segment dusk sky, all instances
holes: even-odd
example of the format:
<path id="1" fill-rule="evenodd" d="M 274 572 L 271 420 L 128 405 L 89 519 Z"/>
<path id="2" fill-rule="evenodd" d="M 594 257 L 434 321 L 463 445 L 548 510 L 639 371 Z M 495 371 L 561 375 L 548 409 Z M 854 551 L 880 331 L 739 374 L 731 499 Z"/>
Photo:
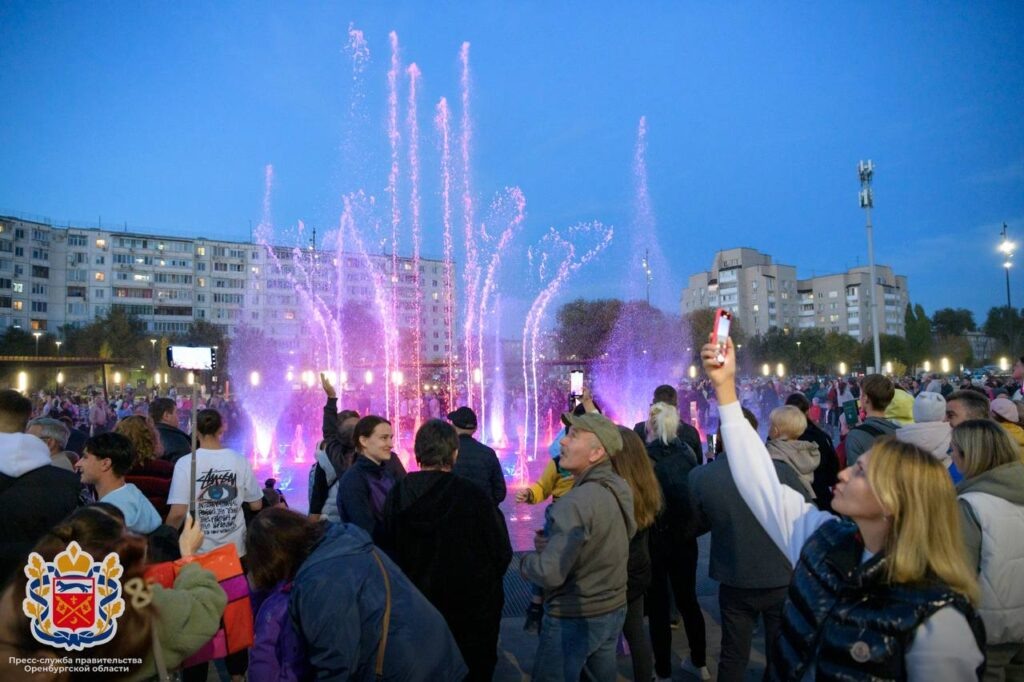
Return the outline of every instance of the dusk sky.
<path id="1" fill-rule="evenodd" d="M 289 240 L 299 220 L 323 233 L 337 226 L 344 194 L 362 189 L 384 205 L 389 163 L 386 110 L 389 30 L 398 32 L 403 68 L 401 96 L 403 212 L 408 209 L 405 65 L 415 62 L 423 73 L 418 96 L 425 256 L 441 256 L 438 144 L 432 117 L 439 97 L 448 97 L 458 134 L 460 45 L 471 43 L 472 186 L 481 220 L 495 194 L 516 185 L 526 194 L 527 216 L 518 254 L 549 230 L 595 220 L 615 227 L 613 245 L 573 277 L 566 295 L 625 296 L 641 275 L 627 263 L 638 221 L 634 157 L 639 119 L 646 116 L 650 208 L 666 265 L 655 264 L 653 301 L 675 313 L 688 275 L 708 268 L 718 248 L 755 247 L 808 277 L 866 263 L 864 212 L 858 208 L 857 161 L 875 161 L 875 259 L 909 278 L 911 300 L 929 311 L 948 306 L 971 308 L 980 324 L 990 306 L 1005 305 L 1004 273 L 996 246 L 1003 221 L 1022 248 L 1011 274 L 1015 306 L 1024 304 L 1024 2 L 875 2 L 771 3 L 479 2 L 357 3 L 203 2 L 53 2 L 0 0 L 0 213 L 47 217 L 58 224 L 124 226 L 130 230 L 244 240 L 262 217 L 265 165 L 273 164 L 272 215 L 279 242 Z M 349 24 L 365 34 L 370 56 L 361 75 L 353 75 Z"/>

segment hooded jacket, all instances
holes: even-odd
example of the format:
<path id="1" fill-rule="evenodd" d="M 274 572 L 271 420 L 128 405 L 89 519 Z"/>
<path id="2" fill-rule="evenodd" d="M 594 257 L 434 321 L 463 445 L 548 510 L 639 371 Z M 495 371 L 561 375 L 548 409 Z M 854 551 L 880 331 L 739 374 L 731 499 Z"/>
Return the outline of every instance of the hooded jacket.
<path id="1" fill-rule="evenodd" d="M 996 467 L 972 478 L 963 480 L 957 485 L 962 529 L 970 563 L 979 571 L 979 582 L 982 592 L 981 602 L 978 609 L 986 626 L 987 642 L 993 644 L 1024 641 L 1024 464 L 1015 462 Z"/>
<path id="2" fill-rule="evenodd" d="M 1017 447 L 1022 460 L 1024 462 L 1024 429 L 1018 424 L 1010 422 L 999 422 L 1000 425 L 1014 441 Z"/>
<path id="3" fill-rule="evenodd" d="M 820 463 L 820 452 L 817 444 L 812 442 L 797 440 L 776 440 L 767 441 L 766 447 L 771 458 L 788 464 L 797 474 L 803 487 L 812 500 L 816 497 L 812 486 L 813 476 Z"/>
<path id="4" fill-rule="evenodd" d="M 907 424 L 896 430 L 894 434 L 899 441 L 916 445 L 927 451 L 948 468 L 951 462 L 949 451 L 952 430 L 948 422 L 922 422 Z"/>
<path id="5" fill-rule="evenodd" d="M 370 682 L 375 679 L 374 671 L 385 609 L 386 592 L 384 578 L 373 555 L 374 548 L 366 531 L 352 524 L 332 525 L 299 570 L 292 584 L 289 613 L 308 654 L 308 661 L 318 680 L 351 680 L 355 682 Z M 387 682 L 428 682 L 464 679 L 467 670 L 457 646 L 442 616 L 383 552 L 376 551 L 390 580 L 391 600 L 390 620 L 384 658 L 383 680 Z"/>
<path id="6" fill-rule="evenodd" d="M 74 473 L 51 465 L 51 457 L 47 446 L 37 437 L 22 433 L 0 433 L 0 508 L 3 512 L 0 516 L 0 586 L 23 565 L 28 553 L 38 540 L 52 527 L 78 506 L 80 485 L 78 476 Z"/>
<path id="7" fill-rule="evenodd" d="M 504 601 L 503 576 L 513 554 L 504 518 L 487 493 L 475 483 L 452 473 L 437 471 L 412 472 L 395 485 L 385 504 L 380 546 L 392 557 L 421 592 L 444 616 L 461 647 L 464 638 L 476 636 L 485 628 L 499 624 Z"/>
<path id="8" fill-rule="evenodd" d="M 614 472 L 610 461 L 606 460 L 594 465 L 578 477 L 573 488 L 548 509 L 549 540 L 543 551 L 526 553 L 520 560 L 520 570 L 526 579 L 543 587 L 547 614 L 556 617 L 592 617 L 606 614 L 626 605 L 627 569 L 630 539 L 636 532 L 632 493 L 627 483 Z"/>

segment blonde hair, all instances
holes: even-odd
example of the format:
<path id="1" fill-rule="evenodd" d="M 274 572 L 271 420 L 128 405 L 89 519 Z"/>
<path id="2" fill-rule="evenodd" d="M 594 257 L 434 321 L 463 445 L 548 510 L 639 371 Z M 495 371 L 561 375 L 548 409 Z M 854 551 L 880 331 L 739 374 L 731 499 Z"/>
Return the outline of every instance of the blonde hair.
<path id="1" fill-rule="evenodd" d="M 961 473 L 967 478 L 972 478 L 1001 465 L 1021 461 L 1017 445 L 1002 426 L 989 419 L 965 420 L 952 431 L 952 442 L 960 452 L 964 461 L 964 469 Z"/>
<path id="2" fill-rule="evenodd" d="M 774 438 L 778 440 L 797 440 L 807 428 L 807 419 L 803 412 L 795 406 L 787 405 L 773 409 L 770 415 L 770 426 L 774 428 L 776 434 Z"/>
<path id="3" fill-rule="evenodd" d="M 656 402 L 651 406 L 647 425 L 649 437 L 652 433 L 666 445 L 673 439 L 677 437 L 677 433 L 680 421 L 678 410 L 675 406 L 664 402 Z"/>
<path id="4" fill-rule="evenodd" d="M 612 465 L 617 474 L 623 478 L 631 488 L 633 495 L 634 515 L 639 530 L 652 526 L 657 515 L 663 507 L 662 493 L 644 443 L 638 435 L 629 428 L 618 426 L 623 442 L 623 448 L 615 457 L 611 458 Z"/>
<path id="5" fill-rule="evenodd" d="M 977 604 L 979 597 L 979 589 L 975 572 L 968 565 L 962 537 L 955 490 L 946 468 L 926 451 L 912 444 L 902 442 L 891 436 L 883 436 L 873 442 L 866 477 L 882 505 L 891 514 L 892 522 L 886 541 L 887 575 L 890 584 L 913 583 L 936 578 Z"/>
<path id="6" fill-rule="evenodd" d="M 159 457 L 162 453 L 162 444 L 155 427 L 149 418 L 139 415 L 133 415 L 120 420 L 114 428 L 114 432 L 122 435 L 130 440 L 135 450 L 136 454 L 133 466 L 141 466 Z"/>

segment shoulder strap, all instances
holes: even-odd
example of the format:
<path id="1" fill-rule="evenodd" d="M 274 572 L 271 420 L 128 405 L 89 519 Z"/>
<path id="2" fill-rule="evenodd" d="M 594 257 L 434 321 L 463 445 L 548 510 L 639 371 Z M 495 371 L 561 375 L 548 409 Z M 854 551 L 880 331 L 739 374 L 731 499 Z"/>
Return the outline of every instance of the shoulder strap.
<path id="1" fill-rule="evenodd" d="M 389 577 L 381 559 L 376 550 L 371 550 L 374 558 L 383 577 L 385 589 L 385 609 L 382 621 L 382 629 L 375 666 L 375 678 L 379 682 L 383 679 L 383 671 L 384 659 L 387 642 L 390 621 L 391 603 L 391 589 Z"/>
<path id="2" fill-rule="evenodd" d="M 885 434 L 883 430 L 872 424 L 862 423 L 850 429 L 851 431 L 858 430 L 865 432 L 876 438 Z"/>

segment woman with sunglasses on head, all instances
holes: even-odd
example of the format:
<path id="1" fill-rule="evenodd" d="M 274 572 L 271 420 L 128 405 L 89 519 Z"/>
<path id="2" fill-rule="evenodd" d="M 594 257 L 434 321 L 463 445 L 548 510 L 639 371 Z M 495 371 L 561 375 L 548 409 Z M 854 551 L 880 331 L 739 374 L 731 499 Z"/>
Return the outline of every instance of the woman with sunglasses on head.
<path id="1" fill-rule="evenodd" d="M 954 490 L 944 467 L 927 452 L 892 438 L 879 438 L 855 465 L 840 472 L 832 508 L 849 521 L 819 510 L 778 481 L 765 445 L 743 417 L 735 392 L 736 351 L 730 338 L 720 365 L 717 345 L 709 342 L 702 350 L 702 362 L 719 398 L 723 437 L 731 462 L 730 469 L 741 496 L 773 541 L 793 563 L 794 570 L 779 635 L 775 642 L 767 679 L 904 679 L 937 682 L 979 679 L 984 666 L 984 629 L 974 607 L 980 590 L 965 557 Z"/>

